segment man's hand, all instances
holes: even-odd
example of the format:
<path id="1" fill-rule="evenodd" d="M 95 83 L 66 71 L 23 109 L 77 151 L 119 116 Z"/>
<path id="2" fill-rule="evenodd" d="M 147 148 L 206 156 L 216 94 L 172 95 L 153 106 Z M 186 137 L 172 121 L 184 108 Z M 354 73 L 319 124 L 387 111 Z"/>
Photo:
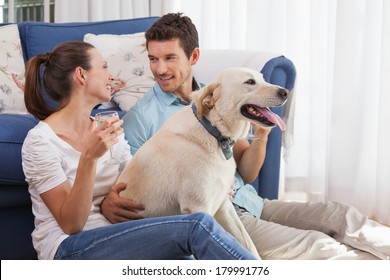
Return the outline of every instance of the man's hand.
<path id="1" fill-rule="evenodd" d="M 253 123 L 251 124 L 254 130 L 254 134 L 262 140 L 267 140 L 268 138 L 268 136 L 272 128 L 270 127 L 264 127 L 257 125 Z"/>
<path id="2" fill-rule="evenodd" d="M 229 190 L 228 194 L 230 201 L 232 201 L 234 197 L 234 184 L 235 183 L 231 184 L 231 186 Z"/>
<path id="3" fill-rule="evenodd" d="M 144 206 L 135 202 L 131 199 L 123 198 L 119 196 L 119 193 L 124 190 L 128 186 L 124 183 L 118 183 L 112 187 L 110 191 L 103 200 L 100 206 L 101 212 L 105 217 L 107 219 L 112 223 L 116 223 L 143 218 L 142 216 L 138 214 L 138 210 L 144 210 Z"/>

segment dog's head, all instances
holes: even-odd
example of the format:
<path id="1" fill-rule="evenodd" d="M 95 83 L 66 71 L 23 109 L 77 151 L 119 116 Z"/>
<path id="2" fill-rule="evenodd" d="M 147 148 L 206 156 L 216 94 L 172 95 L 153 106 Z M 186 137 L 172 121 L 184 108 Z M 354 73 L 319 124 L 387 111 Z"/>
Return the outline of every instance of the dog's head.
<path id="1" fill-rule="evenodd" d="M 281 130 L 285 130 L 286 126 L 282 119 L 271 111 L 270 107 L 282 106 L 286 102 L 288 94 L 288 90 L 268 83 L 264 80 L 262 74 L 250 68 L 239 67 L 237 68 L 230 68 L 223 71 L 216 76 L 213 82 L 200 90 L 192 94 L 192 98 L 198 110 L 198 119 L 205 115 L 210 121 L 210 122 L 220 130 L 222 134 L 233 139 L 243 138 L 247 134 L 249 127 L 249 122 L 266 127 L 273 127 L 277 124 Z"/>

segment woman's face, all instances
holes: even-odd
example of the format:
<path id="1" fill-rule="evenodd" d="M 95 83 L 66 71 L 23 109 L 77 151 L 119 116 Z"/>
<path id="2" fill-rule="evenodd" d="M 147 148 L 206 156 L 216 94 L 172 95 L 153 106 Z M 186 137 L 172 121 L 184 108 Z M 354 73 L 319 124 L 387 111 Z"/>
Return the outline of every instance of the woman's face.
<path id="1" fill-rule="evenodd" d="M 110 101 L 111 97 L 111 91 L 112 75 L 108 71 L 107 66 L 108 68 L 107 62 L 103 58 L 99 51 L 93 48 L 89 51 L 91 55 L 91 68 L 86 72 L 85 77 L 87 88 L 87 92 L 92 96 L 98 99 L 98 102 L 106 102 Z"/>

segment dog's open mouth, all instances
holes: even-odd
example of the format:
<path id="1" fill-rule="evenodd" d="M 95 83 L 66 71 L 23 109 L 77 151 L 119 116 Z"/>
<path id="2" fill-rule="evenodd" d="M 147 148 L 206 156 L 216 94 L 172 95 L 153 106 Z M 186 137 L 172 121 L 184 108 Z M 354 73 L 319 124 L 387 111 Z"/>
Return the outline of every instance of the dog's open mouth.
<path id="1" fill-rule="evenodd" d="M 271 127 L 277 125 L 282 131 L 286 130 L 286 125 L 284 121 L 276 114 L 271 111 L 268 107 L 259 107 L 255 105 L 251 104 L 246 104 L 241 107 L 241 112 L 245 117 L 259 122 L 265 126 Z"/>

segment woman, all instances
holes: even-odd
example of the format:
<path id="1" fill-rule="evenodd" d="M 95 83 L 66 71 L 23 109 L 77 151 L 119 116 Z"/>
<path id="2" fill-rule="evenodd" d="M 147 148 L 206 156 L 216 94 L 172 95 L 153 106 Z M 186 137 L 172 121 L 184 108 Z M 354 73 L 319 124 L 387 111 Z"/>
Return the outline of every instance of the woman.
<path id="1" fill-rule="evenodd" d="M 120 172 L 131 157 L 130 152 L 121 127 L 122 121 L 114 117 L 107 120 L 97 127 L 95 122 L 90 116 L 91 110 L 98 104 L 110 100 L 111 82 L 113 78 L 107 70 L 107 64 L 99 53 L 92 45 L 82 42 L 66 42 L 59 45 L 51 52 L 33 57 L 27 64 L 26 72 L 25 101 L 28 111 L 41 121 L 27 135 L 22 150 L 23 167 L 32 201 L 35 218 L 35 229 L 32 234 L 34 246 L 40 259 L 178 259 L 193 255 L 196 259 L 255 259 L 252 255 L 220 227 L 211 216 L 201 213 L 190 215 L 145 219 L 136 213 L 144 207 L 134 202 L 129 207 L 133 212 L 133 220 L 113 225 L 100 213 L 100 203 L 112 187 L 122 189 L 126 187 L 120 184 L 114 185 Z M 103 164 L 110 156 L 109 149 L 113 144 L 121 164 L 109 165 Z M 60 104 L 54 111 L 47 103 L 43 95 L 43 91 Z M 44 70 L 42 80 L 40 74 L 41 66 Z"/>

